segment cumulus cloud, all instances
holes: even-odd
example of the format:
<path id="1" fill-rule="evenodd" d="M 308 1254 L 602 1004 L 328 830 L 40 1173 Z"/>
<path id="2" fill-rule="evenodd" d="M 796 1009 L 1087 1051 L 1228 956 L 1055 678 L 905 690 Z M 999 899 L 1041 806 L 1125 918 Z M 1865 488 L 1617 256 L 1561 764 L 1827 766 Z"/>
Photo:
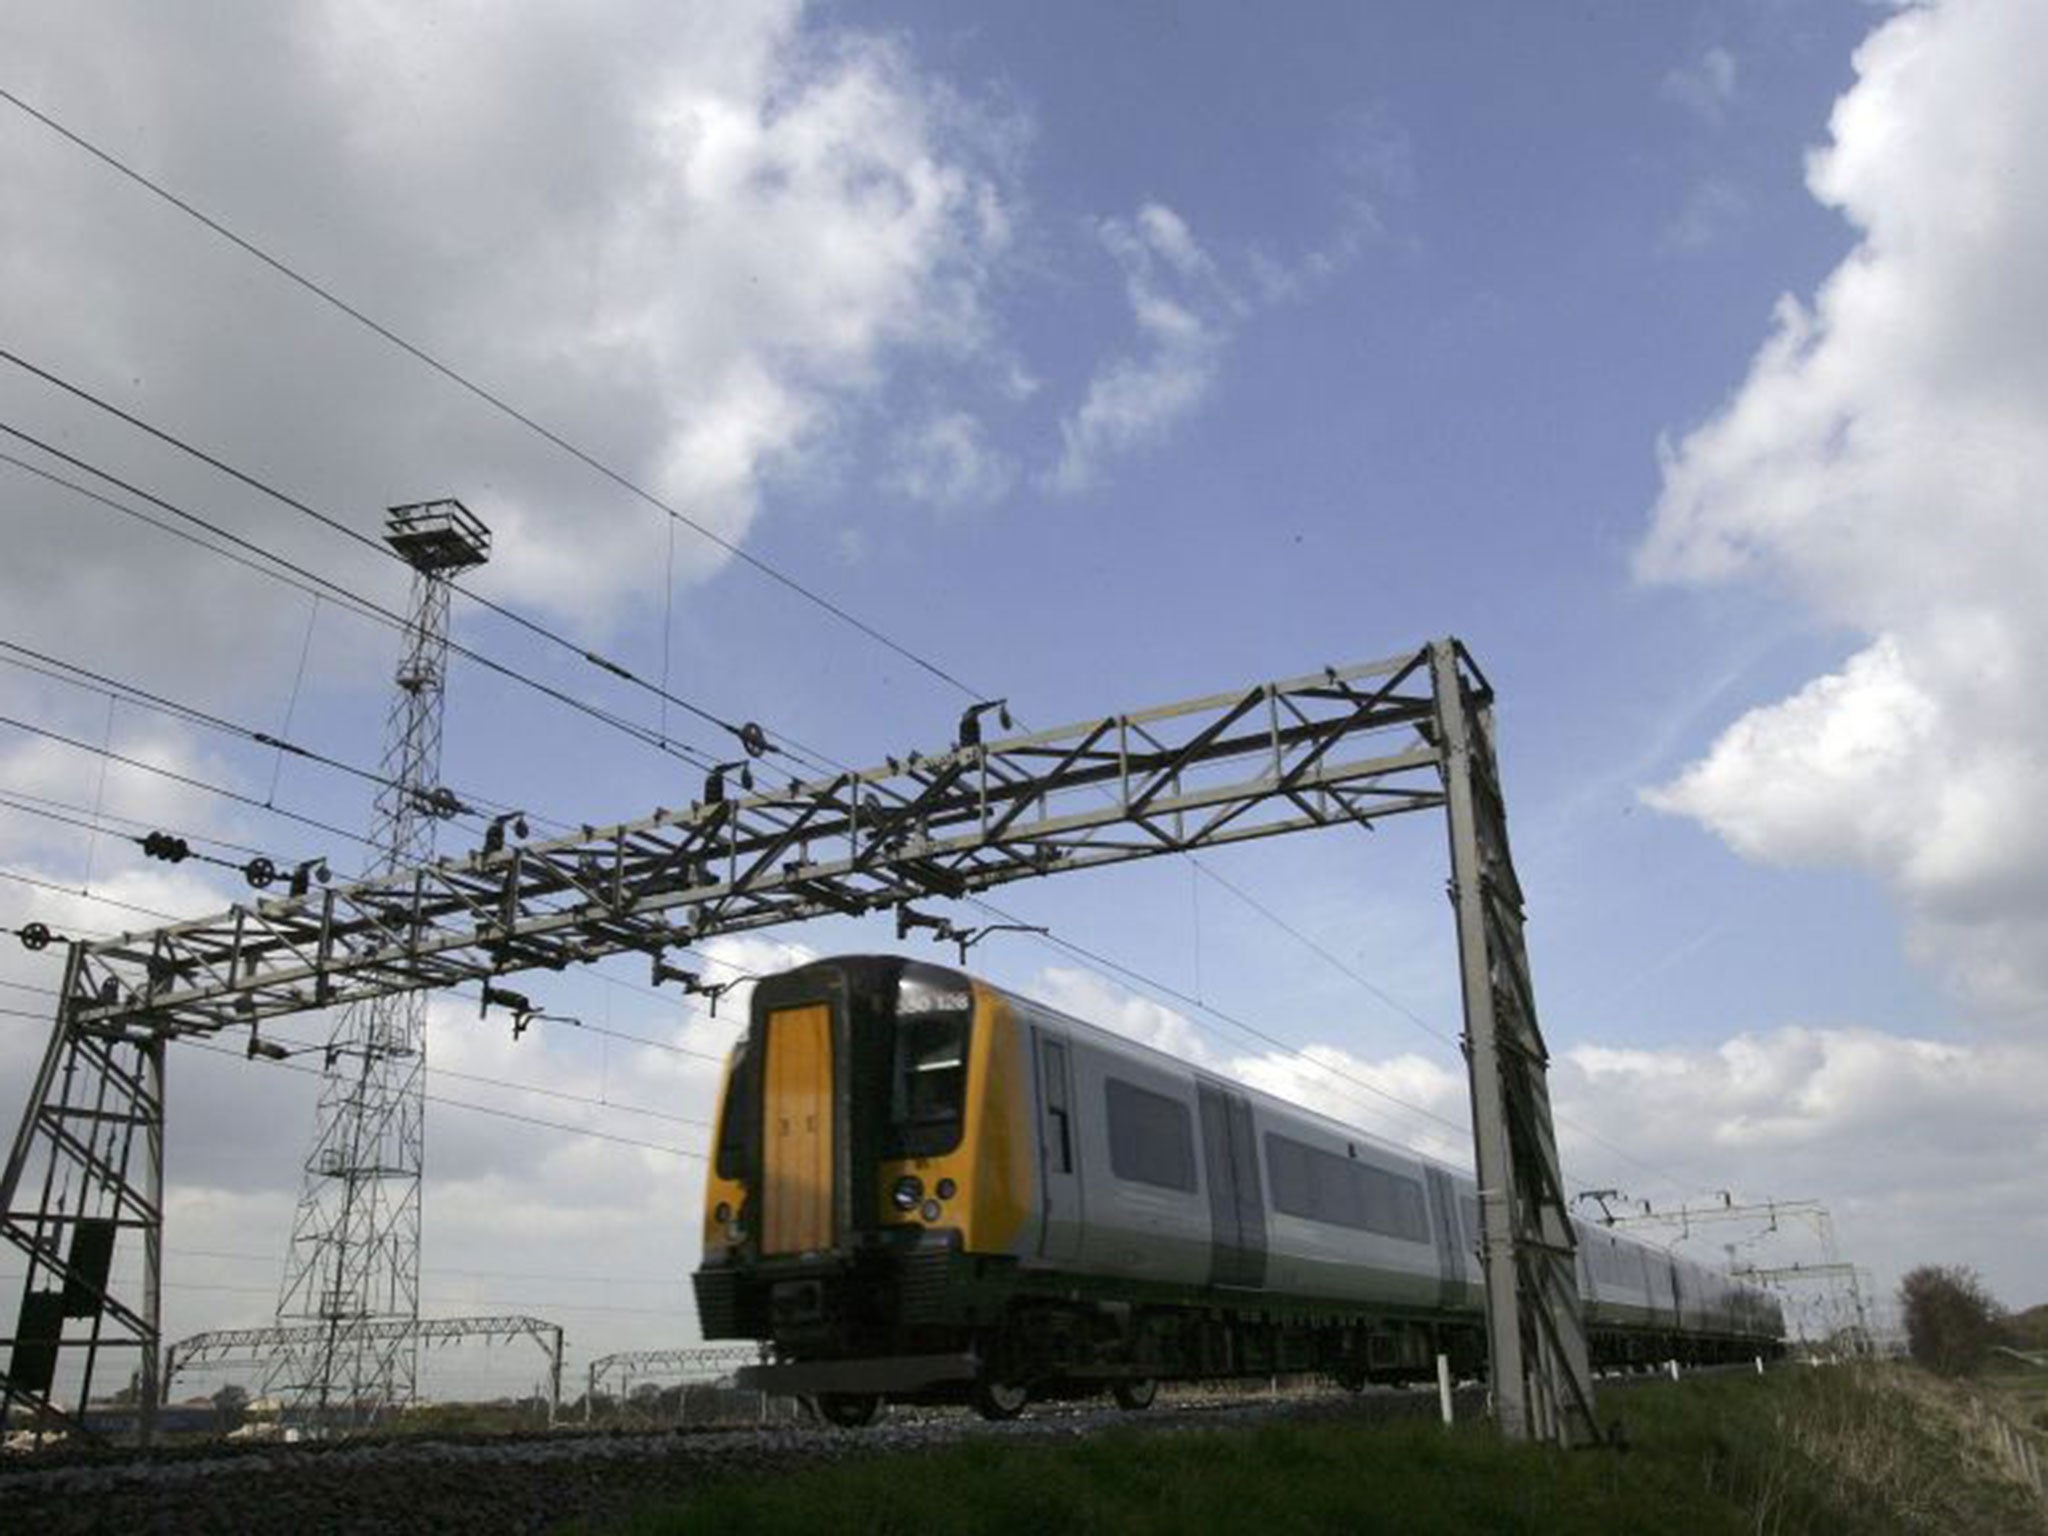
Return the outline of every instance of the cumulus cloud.
<path id="1" fill-rule="evenodd" d="M 1181 421 L 1200 406 L 1213 388 L 1240 305 L 1183 219 L 1163 204 L 1147 203 L 1130 219 L 1104 219 L 1096 231 L 1103 248 L 1123 271 L 1126 296 L 1140 345 L 1110 358 L 1093 375 L 1078 408 L 1061 421 L 1062 452 L 1046 483 L 1062 494 L 1076 494 L 1094 484 L 1108 460 L 1154 447 Z"/>
<path id="2" fill-rule="evenodd" d="M 1315 1110 L 1331 1118 L 1457 1164 L 1470 1165 L 1470 1139 L 1462 1129 L 1467 1092 L 1464 1076 L 1411 1052 L 1376 1061 L 1325 1044 L 1311 1044 L 1294 1053 L 1280 1048 L 1241 1053 L 1222 1047 L 1222 1031 L 1201 1026 L 1187 1014 L 1087 970 L 1049 966 L 1032 982 L 1031 995 L 1077 1018 L 1153 1048 L 1189 1064 Z"/>
<path id="3" fill-rule="evenodd" d="M 1896 1036 L 1866 1028 L 1791 1026 L 1737 1035 L 1710 1047 L 1651 1050 L 1581 1044 L 1559 1053 L 1551 1070 L 1566 1169 L 1611 1168 L 1629 1189 L 1668 1209 L 1675 1198 L 1644 1166 L 1729 1190 L 1740 1198 L 1819 1199 L 1832 1211 L 1845 1254 L 1889 1279 L 1936 1253 L 1983 1267 L 1996 1287 L 2024 1305 L 2048 1288 L 2048 1212 L 2039 1201 L 2034 1172 L 2048 1154 L 2048 1122 L 2039 1111 L 2048 1093 L 2048 1046 L 2025 1040 L 1958 1042 Z M 1636 1163 L 1618 1166 L 1601 1140 L 1625 1147 Z"/>
<path id="4" fill-rule="evenodd" d="M 630 5 L 595 15 L 575 4 L 425 17 L 404 6 L 335 4 L 197 33 L 144 6 L 0 25 L 0 48 L 23 66 L 19 86 L 45 107 L 674 502 L 730 541 L 743 540 L 772 482 L 793 472 L 910 357 L 971 357 L 988 334 L 984 287 L 1011 241 L 1005 136 L 883 37 L 818 24 L 793 2 L 750 7 Z M 583 624 L 647 593 L 644 572 L 660 568 L 666 533 L 658 514 L 566 460 L 16 115 L 0 142 L 0 172 L 14 192 L 0 218 L 0 274 L 16 346 L 368 527 L 383 504 L 457 487 L 497 534 L 487 585 Z M 93 584 L 140 620 L 164 607 L 166 578 L 206 566 L 173 547 L 168 570 L 62 560 L 70 534 L 52 517 L 46 564 L 63 578 L 53 594 L 12 565 L 0 588 L 40 612 Z M 728 558 L 711 544 L 687 539 L 677 550 L 678 579 L 702 579 Z M 56 401 L 10 376 L 7 404 L 64 423 Z M 131 463 L 135 444 L 95 433 L 93 458 Z M 151 483 L 196 488 L 174 461 L 150 459 Z M 286 520 L 270 517 L 265 542 L 297 542 Z"/>
<path id="5" fill-rule="evenodd" d="M 1839 669 L 1732 725 L 1703 760 L 1651 795 L 1654 804 L 1695 817 L 1749 856 L 1787 863 L 1851 864 L 1883 879 L 1905 902 L 1917 945 L 1983 1010 L 2039 1020 L 2048 997 L 2048 820 L 2034 792 L 2048 764 L 2048 708 L 2031 679 L 2031 659 L 2048 651 L 2048 547 L 2037 502 L 2048 469 L 2048 171 L 2037 150 L 2048 130 L 2048 105 L 2030 64 L 2048 44 L 2048 13 L 2037 6 L 1966 1 L 1905 11 L 1879 27 L 1856 53 L 1857 82 L 1834 108 L 1830 142 L 1809 159 L 1809 188 L 1857 229 L 1858 244 L 1808 303 L 1787 295 L 1741 386 L 1711 420 L 1660 450 L 1663 485 L 1637 567 L 1647 579 L 1703 583 L 1743 577 L 1774 582 L 1865 642 Z"/>
<path id="6" fill-rule="evenodd" d="M 1200 1031 L 1182 1012 L 1113 983 L 1095 972 L 1068 967 L 1050 967 L 1040 972 L 1029 991 L 1033 997 L 1063 1012 L 1189 1062 L 1209 1065 L 1212 1054 Z"/>

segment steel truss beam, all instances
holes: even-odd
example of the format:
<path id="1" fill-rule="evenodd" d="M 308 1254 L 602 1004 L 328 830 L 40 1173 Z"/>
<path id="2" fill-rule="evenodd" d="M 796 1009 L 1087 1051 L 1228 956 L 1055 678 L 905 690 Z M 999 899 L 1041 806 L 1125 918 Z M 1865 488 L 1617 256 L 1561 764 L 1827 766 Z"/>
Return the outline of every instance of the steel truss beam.
<path id="1" fill-rule="evenodd" d="M 730 799 L 718 774 L 688 807 L 539 842 L 497 845 L 411 869 L 78 948 L 58 1020 L 59 1035 L 161 1042 L 400 993 L 686 944 L 721 934 L 935 898 L 958 898 L 1027 879 L 1413 812 L 1448 812 L 1484 1225 L 1496 1413 L 1510 1435 L 1572 1440 L 1590 1431 L 1590 1382 L 1537 1027 L 1492 744 L 1490 687 L 1460 643 L 1447 639 L 1383 660 L 987 743 L 973 741 L 869 769 Z M 46 1404 L 15 1363 L 0 1383 L 8 1402 Z"/>
<path id="2" fill-rule="evenodd" d="M 622 1351 L 595 1358 L 589 1362 L 583 1416 L 586 1425 L 592 1421 L 596 1394 L 607 1379 L 616 1373 L 618 1380 L 622 1402 L 635 1378 L 650 1375 L 681 1382 L 685 1386 L 696 1382 L 715 1381 L 740 1367 L 756 1363 L 762 1358 L 761 1350 L 747 1346 L 697 1346 L 691 1347 Z"/>
<path id="3" fill-rule="evenodd" d="M 203 1332 L 175 1342 L 165 1349 L 162 1376 L 165 1401 L 180 1370 L 236 1364 L 269 1367 L 280 1358 L 319 1365 L 324 1359 L 331 1332 L 325 1323 Z M 427 1344 L 531 1338 L 548 1358 L 550 1383 L 548 1424 L 553 1427 L 559 1407 L 564 1331 L 557 1323 L 526 1315 L 489 1315 L 434 1319 L 384 1319 L 360 1324 L 372 1343 L 388 1343 L 404 1340 Z"/>

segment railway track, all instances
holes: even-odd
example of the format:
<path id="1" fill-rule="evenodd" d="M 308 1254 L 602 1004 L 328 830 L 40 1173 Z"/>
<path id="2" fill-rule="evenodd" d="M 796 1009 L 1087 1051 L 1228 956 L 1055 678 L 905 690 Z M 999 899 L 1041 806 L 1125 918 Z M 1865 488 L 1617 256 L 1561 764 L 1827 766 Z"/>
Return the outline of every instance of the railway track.
<path id="1" fill-rule="evenodd" d="M 631 1432 L 569 1430 L 541 1436 L 366 1440 L 319 1444 L 179 1448 L 150 1453 L 41 1455 L 0 1467 L 0 1529 L 33 1530 L 44 1536 L 76 1532 L 213 1530 L 305 1536 L 306 1531 L 390 1532 L 543 1531 L 570 1519 L 601 1521 L 621 1516 L 650 1498 L 683 1494 L 717 1480 L 860 1456 L 911 1454 L 976 1438 L 1038 1444 L 1074 1439 L 1113 1427 L 1163 1433 L 1300 1421 L 1370 1421 L 1436 1412 L 1435 1392 L 1373 1391 L 1355 1395 L 1320 1386 L 1255 1397 L 1196 1393 L 1161 1399 L 1150 1411 L 1130 1414 L 1096 1401 L 1039 1404 L 1018 1420 L 993 1425 L 960 1410 L 898 1409 L 864 1431 L 841 1431 L 817 1425 L 717 1427 Z M 1462 1393 L 1460 1413 L 1480 1412 L 1480 1394 Z"/>

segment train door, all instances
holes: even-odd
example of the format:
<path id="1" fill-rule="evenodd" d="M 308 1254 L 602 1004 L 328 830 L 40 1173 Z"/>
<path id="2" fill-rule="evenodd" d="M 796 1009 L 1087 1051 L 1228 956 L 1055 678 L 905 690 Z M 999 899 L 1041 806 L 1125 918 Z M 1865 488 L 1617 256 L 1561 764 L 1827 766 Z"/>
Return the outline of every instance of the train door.
<path id="1" fill-rule="evenodd" d="M 823 1003 L 773 1011 L 767 1018 L 763 1119 L 762 1254 L 773 1255 L 822 1250 L 833 1246 L 833 1083 L 830 1008 Z"/>
<path id="2" fill-rule="evenodd" d="M 1245 1095 L 1208 1080 L 1200 1080 L 1198 1086 L 1205 1173 L 1210 1198 L 1212 1263 L 1211 1284 L 1256 1287 L 1265 1282 L 1267 1245 L 1266 1228 L 1251 1107 Z"/>
<path id="3" fill-rule="evenodd" d="M 1463 1268 L 1453 1185 L 1449 1173 L 1427 1163 L 1424 1168 L 1440 1273 L 1439 1306 L 1447 1310 L 1457 1305 L 1464 1283 Z"/>
<path id="4" fill-rule="evenodd" d="M 1050 1261 L 1069 1262 L 1078 1258 L 1083 1230 L 1083 1201 L 1079 1162 L 1079 1140 L 1073 1118 L 1073 1086 L 1069 1047 L 1065 1041 L 1043 1029 L 1034 1029 L 1038 1084 L 1041 1209 L 1039 1255 Z"/>

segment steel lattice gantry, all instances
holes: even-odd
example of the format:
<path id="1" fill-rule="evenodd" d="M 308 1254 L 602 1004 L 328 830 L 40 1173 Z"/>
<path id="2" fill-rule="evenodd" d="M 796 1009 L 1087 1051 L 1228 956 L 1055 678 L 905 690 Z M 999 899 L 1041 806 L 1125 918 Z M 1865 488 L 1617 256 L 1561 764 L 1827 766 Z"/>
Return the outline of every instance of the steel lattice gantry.
<path id="1" fill-rule="evenodd" d="M 559 1411 L 564 1332 L 560 1325 L 546 1319 L 516 1314 L 427 1319 L 407 1318 L 380 1319 L 364 1324 L 364 1329 L 384 1340 L 417 1345 L 530 1338 L 542 1351 L 549 1367 L 548 1425 L 552 1428 Z M 268 1366 L 281 1356 L 294 1358 L 320 1346 L 330 1334 L 324 1323 L 315 1323 L 205 1332 L 176 1341 L 164 1350 L 162 1378 L 167 1395 L 180 1370 L 233 1365 Z"/>
<path id="2" fill-rule="evenodd" d="M 1574 1441 L 1592 1434 L 1590 1375 L 1546 1087 L 1547 1057 L 1534 1006 L 1493 745 L 1490 686 L 1460 643 L 1445 639 L 1387 659 L 984 744 L 969 719 L 954 747 L 820 780 L 731 795 L 721 772 L 693 805 L 540 842 L 502 842 L 388 876 L 279 899 L 258 899 L 220 915 L 76 948 L 52 1045 L 53 1054 L 90 1043 L 134 1070 L 168 1039 L 252 1026 L 267 1018 L 638 950 L 650 954 L 720 934 L 934 898 L 959 898 L 1021 880 L 1411 812 L 1447 814 L 1473 1096 L 1495 1409 L 1506 1434 Z M 41 1134 L 44 1098 L 36 1099 L 0 1189 L 0 1235 L 31 1257 L 22 1318 L 0 1386 L 8 1401 L 56 1411 L 46 1359 L 82 1348 L 88 1372 L 108 1330 L 147 1349 L 155 1343 L 153 1257 L 135 1301 L 80 1257 L 81 1207 L 40 1199 L 38 1159 L 76 1175 L 102 1204 L 126 1188 L 126 1172 L 79 1160 L 69 1143 Z M 83 1287 L 78 1308 L 56 1317 L 44 1294 Z M 92 1337 L 75 1339 L 65 1323 L 90 1313 Z M 161 1217 L 137 1224 L 153 1246 Z"/>
<path id="3" fill-rule="evenodd" d="M 620 1351 L 595 1358 L 588 1363 L 583 1418 L 585 1425 L 593 1421 L 595 1400 L 600 1389 L 614 1373 L 619 1379 L 619 1398 L 626 1401 L 635 1379 L 655 1378 L 674 1381 L 685 1388 L 692 1384 L 716 1382 L 741 1367 L 760 1362 L 763 1351 L 747 1345 L 701 1346 Z"/>

